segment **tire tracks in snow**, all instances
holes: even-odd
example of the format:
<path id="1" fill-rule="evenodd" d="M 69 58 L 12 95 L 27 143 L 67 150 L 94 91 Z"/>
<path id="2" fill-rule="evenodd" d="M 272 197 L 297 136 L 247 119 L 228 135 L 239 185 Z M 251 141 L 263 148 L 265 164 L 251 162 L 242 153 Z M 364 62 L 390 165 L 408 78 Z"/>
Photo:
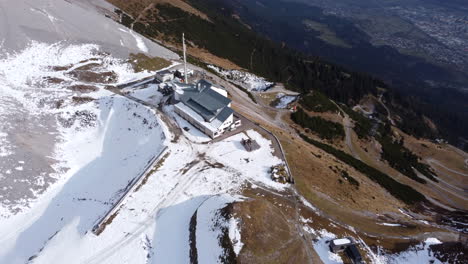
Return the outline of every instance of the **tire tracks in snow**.
<path id="1" fill-rule="evenodd" d="M 164 197 L 151 211 L 148 215 L 142 222 L 138 223 L 138 227 L 137 227 L 129 232 L 128 233 L 132 234 L 127 236 L 115 243 L 105 248 L 98 252 L 93 256 L 84 261 L 87 263 L 100 263 L 115 253 L 120 249 L 130 244 L 134 240 L 139 238 L 142 233 L 144 233 L 149 226 L 154 223 L 157 218 L 158 218 L 160 209 L 164 208 L 168 206 L 188 189 L 197 178 L 198 174 L 186 174 L 196 166 L 192 166 L 188 171 L 183 170 L 179 170 L 177 174 L 172 177 L 177 178 L 183 177 L 174 186 Z M 183 175 L 190 175 L 186 177 Z M 193 155 L 193 151 L 191 148 L 192 153 Z"/>

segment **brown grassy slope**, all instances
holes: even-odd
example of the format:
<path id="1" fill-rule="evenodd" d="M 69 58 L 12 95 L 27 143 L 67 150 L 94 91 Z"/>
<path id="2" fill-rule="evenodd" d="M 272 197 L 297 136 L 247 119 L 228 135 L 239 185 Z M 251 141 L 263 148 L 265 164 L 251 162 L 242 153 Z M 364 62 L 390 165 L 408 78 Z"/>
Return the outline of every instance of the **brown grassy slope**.
<path id="1" fill-rule="evenodd" d="M 136 18 L 138 17 L 145 8 L 151 5 L 164 4 L 168 4 L 172 5 L 189 13 L 196 15 L 205 20 L 209 21 L 208 16 L 202 12 L 194 8 L 184 1 L 182 0 L 106 0 L 115 6 L 123 10 L 131 15 Z"/>
<path id="2" fill-rule="evenodd" d="M 467 152 L 464 156 L 456 152 L 451 146 L 444 144 L 437 144 L 425 139 L 417 139 L 399 131 L 399 132 L 405 139 L 405 146 L 416 154 L 425 158 L 432 158 L 439 161 L 439 162 L 453 170 L 457 171 L 461 173 L 468 174 L 468 168 L 465 164 L 465 160 L 468 156 Z M 454 177 L 460 177 L 456 173 L 452 173 Z"/>
<path id="3" fill-rule="evenodd" d="M 463 176 L 448 172 L 443 169 L 435 167 L 434 168 L 442 171 L 442 174 L 436 170 L 439 179 L 454 185 L 459 190 L 454 190 L 440 182 L 436 183 L 429 180 L 427 184 L 421 184 L 403 175 L 399 172 L 391 167 L 384 161 L 380 159 L 381 151 L 381 145 L 375 140 L 369 140 L 365 141 L 359 140 L 353 132 L 353 144 L 361 160 L 378 169 L 402 183 L 411 186 L 423 194 L 439 203 L 454 208 L 468 210 L 468 205 L 466 201 L 466 195 L 462 190 L 468 188 L 468 183 L 465 176 Z M 405 147 L 406 147 L 421 158 L 423 162 L 430 165 L 435 165 L 425 162 L 428 159 L 436 159 L 446 166 L 461 172 L 465 171 L 463 168 L 464 159 L 452 149 L 448 147 L 443 147 L 424 139 L 418 140 L 411 136 L 405 134 L 399 130 L 394 128 L 397 134 L 403 136 L 405 140 Z"/>
<path id="4" fill-rule="evenodd" d="M 162 58 L 156 57 L 151 57 L 147 56 L 144 54 L 140 53 L 136 54 L 132 53 L 129 57 L 129 61 L 130 63 L 133 67 L 136 72 L 140 72 L 145 70 L 152 71 L 156 71 L 167 67 L 171 65 L 171 62 Z"/>
<path id="5" fill-rule="evenodd" d="M 129 14 L 140 22 L 144 23 L 147 22 L 147 16 L 151 13 L 158 13 L 157 4 L 169 4 L 179 8 L 189 13 L 194 14 L 204 19 L 209 20 L 208 16 L 181 0 L 141 0 L 143 1 L 135 0 L 106 0 L 110 3 Z M 242 68 L 226 59 L 214 55 L 202 48 L 196 46 L 187 39 L 187 54 L 207 63 L 216 65 L 228 69 L 240 69 Z M 180 51 L 182 51 L 181 38 L 171 38 L 162 34 L 160 34 L 157 39 L 152 39 L 161 43 L 165 46 Z"/>
<path id="6" fill-rule="evenodd" d="M 284 200 L 278 200 L 275 202 L 276 197 L 268 193 L 253 189 L 249 189 L 243 194 L 253 198 L 244 202 L 235 204 L 234 209 L 236 217 L 241 219 L 241 238 L 244 245 L 238 257 L 239 263 L 308 263 L 307 256 L 301 236 L 299 235 L 292 219 L 294 219 L 294 212 L 291 204 Z"/>
<path id="7" fill-rule="evenodd" d="M 353 226 L 357 230 L 378 236 L 391 236 L 395 235 L 410 236 L 417 235 L 425 232 L 440 231 L 440 229 L 420 225 L 420 223 L 409 223 L 413 222 L 397 210 L 401 208 L 406 208 L 405 204 L 396 199 L 364 175 L 330 155 L 298 138 L 295 132 L 291 131 L 287 132 L 284 128 L 278 128 L 274 122 L 266 122 L 243 110 L 238 108 L 243 114 L 250 117 L 269 129 L 278 136 L 284 148 L 296 182 L 295 186 L 301 194 L 315 206 L 321 210 L 329 217 L 344 224 Z M 342 178 L 340 171 L 345 170 L 360 183 L 359 190 Z M 376 223 L 385 222 L 398 222 L 411 224 L 411 228 L 390 228 Z M 286 114 L 284 124 L 292 125 Z"/>

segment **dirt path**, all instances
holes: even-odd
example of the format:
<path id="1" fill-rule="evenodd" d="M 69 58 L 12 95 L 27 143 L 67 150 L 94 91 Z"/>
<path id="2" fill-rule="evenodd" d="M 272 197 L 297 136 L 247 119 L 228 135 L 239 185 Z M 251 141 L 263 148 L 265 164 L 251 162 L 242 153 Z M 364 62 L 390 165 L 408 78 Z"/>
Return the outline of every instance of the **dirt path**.
<path id="1" fill-rule="evenodd" d="M 294 205 L 294 225 L 296 229 L 298 236 L 301 237 L 306 251 L 307 256 L 310 261 L 309 263 L 314 263 L 313 259 L 317 259 L 317 254 L 313 251 L 312 246 L 314 241 L 312 235 L 304 231 L 302 222 L 300 220 L 300 208 L 302 204 L 297 197 L 301 197 L 300 196 L 297 191 L 293 186 L 287 189 L 287 192 L 283 193 L 278 192 L 262 186 L 262 183 L 256 182 L 250 181 L 252 180 L 247 180 L 250 184 L 254 185 L 258 188 L 272 195 L 277 196 L 284 200 L 288 201 Z"/>
<path id="2" fill-rule="evenodd" d="M 444 169 L 453 173 L 459 175 L 466 177 L 468 177 L 468 175 L 467 173 L 463 173 L 452 169 L 447 167 L 438 161 L 434 159 L 431 158 L 426 160 L 430 165 L 436 164 L 438 166 L 444 168 Z M 465 160 L 466 163 L 468 160 Z"/>
<path id="3" fill-rule="evenodd" d="M 343 126 L 345 130 L 345 141 L 347 146 L 351 153 L 353 157 L 357 159 L 362 160 L 355 147 L 353 143 L 352 136 L 353 129 L 352 131 L 353 126 L 352 122 L 350 118 L 347 114 L 343 114 L 346 116 L 343 119 Z"/>
<path id="4" fill-rule="evenodd" d="M 382 99 L 382 95 L 380 95 L 378 99 L 378 100 L 382 106 L 386 109 L 387 113 L 387 118 L 391 123 L 393 126 L 397 126 L 396 125 L 395 121 L 391 118 L 391 113 L 387 106 L 383 103 Z"/>
<path id="5" fill-rule="evenodd" d="M 296 133 L 293 128 L 292 128 L 283 120 L 284 116 L 290 114 L 291 112 L 287 109 L 281 109 L 273 107 L 264 103 L 264 101 L 259 98 L 258 92 L 253 92 L 252 94 L 256 99 L 258 103 L 263 109 L 264 110 L 269 110 L 275 113 L 275 114 L 274 118 L 270 119 L 271 124 L 272 123 L 279 128 L 283 129 L 286 132 L 293 133 L 291 134 L 296 134 Z M 282 92 L 285 92 L 284 87 Z"/>
<path id="6" fill-rule="evenodd" d="M 139 22 L 146 12 L 153 8 L 154 8 L 155 4 L 154 3 L 150 3 L 145 9 L 143 9 L 136 19 L 132 22 L 130 27 L 133 31 L 133 27 L 135 23 Z"/>
<path id="7" fill-rule="evenodd" d="M 353 145 L 352 135 L 354 124 L 353 126 L 352 120 L 349 116 L 338 104 L 333 101 L 332 101 L 344 116 L 343 119 L 343 125 L 345 132 L 345 141 L 346 145 L 354 158 L 361 160 L 362 160 L 358 152 L 355 148 L 354 143 Z"/>

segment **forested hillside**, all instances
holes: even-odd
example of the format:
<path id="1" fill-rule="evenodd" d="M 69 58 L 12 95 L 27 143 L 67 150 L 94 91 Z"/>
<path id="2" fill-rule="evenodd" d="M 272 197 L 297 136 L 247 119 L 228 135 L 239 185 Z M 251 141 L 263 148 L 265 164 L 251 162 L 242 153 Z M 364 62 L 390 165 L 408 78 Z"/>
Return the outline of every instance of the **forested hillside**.
<path id="1" fill-rule="evenodd" d="M 228 59 L 236 64 L 272 81 L 285 83 L 288 88 L 306 94 L 312 90 L 318 90 L 336 101 L 351 105 L 358 103 L 361 98 L 368 94 L 381 95 L 394 112 L 401 117 L 398 125 L 402 130 L 416 136 L 431 137 L 439 136 L 435 131 L 431 130 L 423 119 L 423 115 L 430 117 L 441 129 L 443 135 L 455 142 L 461 136 L 468 133 L 468 126 L 464 121 L 463 115 L 441 110 L 434 110 L 431 105 L 412 97 L 405 97 L 400 95 L 382 81 L 364 73 L 355 72 L 325 61 L 318 57 L 308 56 L 285 45 L 277 43 L 259 35 L 234 16 L 229 6 L 223 6 L 219 1 L 205 0 L 191 0 L 190 4 L 209 16 L 209 20 L 167 4 L 159 4 L 146 10 L 144 14 L 139 14 L 146 6 L 135 3 L 131 8 L 127 8 L 128 15 L 123 16 L 122 22 L 128 26 L 133 25 L 134 30 L 154 38 L 161 38 L 174 43 L 179 42 L 181 33 L 185 31 L 186 37 L 194 46 L 204 49 L 217 56 Z M 185 25 L 191 25 L 189 31 Z M 139 17 L 138 22 L 132 17 Z"/>

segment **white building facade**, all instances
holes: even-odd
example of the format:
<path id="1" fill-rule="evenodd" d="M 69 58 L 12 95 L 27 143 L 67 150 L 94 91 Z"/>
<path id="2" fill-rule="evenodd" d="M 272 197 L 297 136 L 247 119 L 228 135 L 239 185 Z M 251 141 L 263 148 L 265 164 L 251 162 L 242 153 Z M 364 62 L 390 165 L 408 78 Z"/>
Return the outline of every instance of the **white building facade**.
<path id="1" fill-rule="evenodd" d="M 212 84 L 205 80 L 201 80 L 197 84 L 188 86 L 184 85 L 180 87 L 179 91 L 175 90 L 175 97 L 179 102 L 174 106 L 175 112 L 195 127 L 212 138 L 216 138 L 223 134 L 233 123 L 234 119 L 233 115 L 234 111 L 230 107 L 231 101 L 227 96 L 227 92 L 223 89 L 214 87 Z"/>

